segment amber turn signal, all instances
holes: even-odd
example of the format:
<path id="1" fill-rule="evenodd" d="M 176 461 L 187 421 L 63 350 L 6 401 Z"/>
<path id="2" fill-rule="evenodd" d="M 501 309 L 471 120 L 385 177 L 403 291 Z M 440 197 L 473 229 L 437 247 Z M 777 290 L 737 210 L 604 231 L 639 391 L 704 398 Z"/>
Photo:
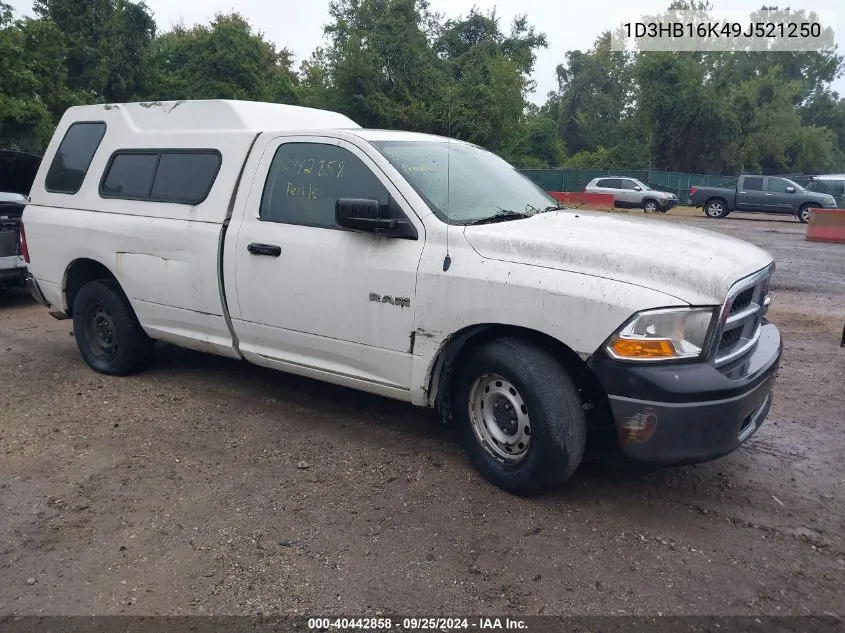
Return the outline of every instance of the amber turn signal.
<path id="1" fill-rule="evenodd" d="M 637 339 L 617 338 L 610 346 L 613 352 L 620 358 L 640 359 L 647 358 L 670 358 L 676 356 L 676 352 L 674 347 L 670 341 L 665 339 Z"/>

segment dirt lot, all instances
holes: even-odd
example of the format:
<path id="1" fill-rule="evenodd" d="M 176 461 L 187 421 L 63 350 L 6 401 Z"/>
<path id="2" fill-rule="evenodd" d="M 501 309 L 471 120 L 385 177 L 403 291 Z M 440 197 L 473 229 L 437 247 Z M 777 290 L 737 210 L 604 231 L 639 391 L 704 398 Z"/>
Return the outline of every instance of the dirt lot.
<path id="1" fill-rule="evenodd" d="M 398 613 L 407 615 L 458 614 L 845 614 L 845 349 L 839 346 L 845 315 L 845 246 L 806 243 L 798 222 L 753 216 L 711 221 L 683 212 L 657 220 L 685 222 L 740 236 L 770 250 L 777 259 L 771 318 L 781 326 L 787 345 L 772 413 L 764 426 L 739 452 L 711 463 L 634 476 L 591 458 L 564 491 L 537 499 L 516 499 L 485 483 L 474 473 L 452 437 L 429 413 L 396 402 L 163 345 L 151 372 L 127 379 L 106 378 L 87 369 L 77 352 L 68 321 L 57 322 L 21 292 L 0 296 L 0 614 L 254 614 Z"/>

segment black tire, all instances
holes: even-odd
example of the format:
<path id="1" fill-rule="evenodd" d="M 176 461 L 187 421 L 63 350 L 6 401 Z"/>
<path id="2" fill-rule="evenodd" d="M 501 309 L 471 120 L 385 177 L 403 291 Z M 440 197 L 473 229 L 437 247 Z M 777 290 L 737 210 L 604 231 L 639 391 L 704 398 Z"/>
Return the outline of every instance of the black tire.
<path id="1" fill-rule="evenodd" d="M 719 219 L 727 217 L 729 213 L 726 201 L 719 198 L 714 198 L 706 201 L 704 208 L 705 213 L 709 218 Z"/>
<path id="2" fill-rule="evenodd" d="M 453 391 L 453 415 L 473 467 L 490 482 L 507 491 L 519 495 L 530 495 L 560 486 L 573 474 L 582 459 L 586 442 L 586 425 L 583 407 L 572 379 L 554 358 L 538 346 L 518 339 L 504 338 L 491 341 L 471 350 L 458 372 Z M 472 419 L 480 419 L 471 413 L 470 402 L 475 392 L 485 398 L 477 388 L 478 381 L 495 380 L 500 377 L 518 391 L 514 395 L 522 401 L 521 412 L 529 418 L 530 440 L 522 458 L 517 463 L 509 463 L 493 454 L 476 433 Z"/>
<path id="3" fill-rule="evenodd" d="M 153 342 L 142 329 L 128 301 L 116 283 L 108 281 L 94 281 L 86 284 L 79 290 L 73 303 L 73 314 L 74 334 L 80 353 L 91 368 L 101 373 L 120 376 L 131 374 L 147 368 L 151 362 Z"/>
<path id="4" fill-rule="evenodd" d="M 642 200 L 642 208 L 645 213 L 656 213 L 660 211 L 660 205 L 658 201 L 654 199 L 649 198 Z"/>
<path id="5" fill-rule="evenodd" d="M 796 218 L 802 223 L 807 224 L 810 219 L 810 209 L 814 208 L 814 206 L 810 204 L 806 204 L 801 206 L 796 214 Z"/>

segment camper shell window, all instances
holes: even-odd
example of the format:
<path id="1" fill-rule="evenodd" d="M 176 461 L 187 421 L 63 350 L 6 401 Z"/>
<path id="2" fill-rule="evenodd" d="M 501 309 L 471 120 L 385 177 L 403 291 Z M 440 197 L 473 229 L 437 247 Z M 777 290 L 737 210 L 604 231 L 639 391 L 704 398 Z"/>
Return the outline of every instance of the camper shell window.
<path id="1" fill-rule="evenodd" d="M 206 149 L 190 150 L 167 150 L 146 149 L 142 150 L 118 150 L 111 157 L 100 182 L 100 196 L 110 198 L 195 205 L 204 201 L 211 189 L 221 166 L 221 155 L 219 151 Z"/>
<path id="2" fill-rule="evenodd" d="M 65 134 L 47 173 L 45 180 L 45 189 L 49 192 L 55 193 L 76 194 L 81 187 L 94 156 L 106 131 L 106 124 L 102 122 L 76 122 L 71 125 Z"/>

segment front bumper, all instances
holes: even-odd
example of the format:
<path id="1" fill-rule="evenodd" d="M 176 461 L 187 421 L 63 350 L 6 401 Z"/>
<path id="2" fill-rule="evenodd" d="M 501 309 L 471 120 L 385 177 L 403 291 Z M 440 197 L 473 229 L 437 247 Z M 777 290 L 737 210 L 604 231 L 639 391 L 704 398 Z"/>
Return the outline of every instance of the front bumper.
<path id="1" fill-rule="evenodd" d="M 660 208 L 666 210 L 671 209 L 678 205 L 678 199 L 671 199 L 667 200 L 660 200 Z"/>
<path id="2" fill-rule="evenodd" d="M 628 457 L 651 462 L 680 464 L 706 461 L 731 453 L 754 434 L 763 422 L 771 407 L 773 386 L 782 354 L 782 339 L 774 324 L 764 323 L 758 344 L 750 354 L 731 365 L 717 369 L 709 363 L 635 364 L 617 361 L 600 352 L 592 357 L 590 365 L 608 395 L 621 448 Z"/>

